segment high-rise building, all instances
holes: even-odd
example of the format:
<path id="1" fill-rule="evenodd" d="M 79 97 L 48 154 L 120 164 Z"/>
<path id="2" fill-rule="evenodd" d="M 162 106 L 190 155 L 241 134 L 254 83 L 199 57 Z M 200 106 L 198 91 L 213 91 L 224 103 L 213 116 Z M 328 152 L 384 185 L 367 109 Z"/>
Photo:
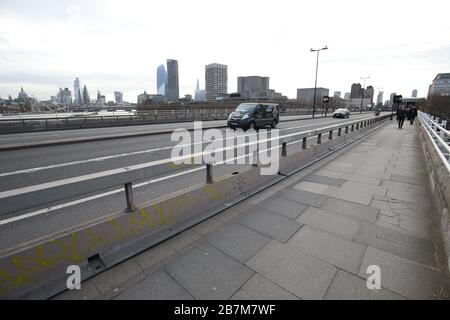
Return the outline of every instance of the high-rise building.
<path id="1" fill-rule="evenodd" d="M 339 91 L 335 91 L 333 97 L 339 99 L 341 98 L 341 92 Z"/>
<path id="2" fill-rule="evenodd" d="M 71 91 L 67 88 L 64 89 L 64 91 L 61 87 L 57 95 L 57 102 L 64 105 L 64 106 L 68 106 L 72 105 L 72 95 Z"/>
<path id="3" fill-rule="evenodd" d="M 201 90 L 200 87 L 199 83 L 199 79 L 197 79 L 197 81 L 195 93 L 194 100 L 198 102 L 202 102 L 207 101 L 206 94 L 206 90 Z"/>
<path id="4" fill-rule="evenodd" d="M 383 105 L 383 97 L 384 93 L 383 91 L 379 91 L 377 96 L 377 100 L 376 105 L 378 106 Z"/>
<path id="5" fill-rule="evenodd" d="M 116 104 L 123 103 L 123 93 L 121 92 L 115 91 L 114 94 Z"/>
<path id="6" fill-rule="evenodd" d="M 252 76 L 249 76 L 245 77 L 238 77 L 238 87 L 237 85 L 238 92 L 247 92 L 251 93 L 253 91 L 265 90 L 269 90 L 269 77 Z"/>
<path id="7" fill-rule="evenodd" d="M 85 105 L 86 104 L 90 103 L 90 99 L 86 85 L 84 85 L 82 94 L 82 98 Z"/>
<path id="8" fill-rule="evenodd" d="M 178 102 L 179 100 L 179 84 L 178 65 L 178 61 L 176 60 L 168 59 L 167 62 L 167 85 L 165 95 L 166 93 L 166 99 L 169 101 L 174 102 Z"/>
<path id="9" fill-rule="evenodd" d="M 209 101 L 214 100 L 219 97 L 224 97 L 227 93 L 227 88 L 228 78 L 227 67 L 228 66 L 216 63 L 213 63 L 205 66 L 205 85 L 207 100 Z"/>
<path id="10" fill-rule="evenodd" d="M 301 89 L 297 89 L 297 101 L 302 104 L 307 105 L 313 105 L 314 101 L 314 94 L 315 88 L 303 88 Z M 329 89 L 320 87 L 316 88 L 316 105 L 320 105 L 323 101 L 323 96 L 328 96 L 329 94 Z"/>
<path id="11" fill-rule="evenodd" d="M 106 96 L 101 94 L 101 93 L 98 89 L 97 92 L 97 101 L 95 101 L 99 104 L 106 104 Z"/>
<path id="12" fill-rule="evenodd" d="M 75 105 L 82 105 L 83 103 L 81 91 L 80 82 L 79 78 L 76 78 L 74 81 L 74 99 Z"/>
<path id="13" fill-rule="evenodd" d="M 389 108 L 392 108 L 394 102 L 394 98 L 396 94 L 397 93 L 391 93 L 389 102 L 388 104 Z"/>
<path id="14" fill-rule="evenodd" d="M 412 97 L 415 98 L 417 97 L 418 91 L 419 90 L 415 89 L 412 91 Z"/>
<path id="15" fill-rule="evenodd" d="M 166 95 L 167 77 L 167 73 L 165 68 L 164 65 L 160 65 L 157 69 L 157 93 L 160 95 L 164 96 Z"/>
<path id="16" fill-rule="evenodd" d="M 351 91 L 350 96 L 351 99 L 356 98 L 361 98 L 362 94 L 362 88 L 360 83 L 353 83 L 351 87 Z"/>
<path id="17" fill-rule="evenodd" d="M 368 87 L 364 89 L 364 98 L 368 98 L 370 99 L 370 103 L 373 104 L 374 92 L 374 87 L 372 86 L 368 86 Z"/>
<path id="18" fill-rule="evenodd" d="M 429 88 L 428 96 L 433 95 L 446 95 L 446 96 L 450 95 L 450 73 L 439 73 L 435 78 Z"/>
<path id="19" fill-rule="evenodd" d="M 347 100 L 349 100 L 351 96 L 351 93 L 350 92 L 346 92 L 344 95 L 344 99 Z"/>

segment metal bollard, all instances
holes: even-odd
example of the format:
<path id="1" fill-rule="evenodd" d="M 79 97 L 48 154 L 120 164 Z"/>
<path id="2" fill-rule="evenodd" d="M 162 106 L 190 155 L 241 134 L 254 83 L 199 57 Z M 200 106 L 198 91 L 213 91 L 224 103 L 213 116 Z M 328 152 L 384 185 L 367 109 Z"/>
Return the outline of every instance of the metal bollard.
<path id="1" fill-rule="evenodd" d="M 356 130 L 359 130 L 359 123 L 357 123 L 356 126 Z"/>
<path id="2" fill-rule="evenodd" d="M 342 128 L 339 128 L 338 131 L 338 135 L 339 137 L 342 136 Z"/>
<path id="3" fill-rule="evenodd" d="M 211 164 L 206 164 L 206 183 L 208 184 L 212 184 L 213 182 L 213 165 Z"/>
<path id="4" fill-rule="evenodd" d="M 288 143 L 284 142 L 282 144 L 282 151 L 281 153 L 282 157 L 286 157 L 287 155 L 287 144 Z"/>
<path id="5" fill-rule="evenodd" d="M 345 134 L 348 134 L 349 130 L 349 128 L 347 125 L 345 129 Z"/>
<path id="6" fill-rule="evenodd" d="M 305 136 L 302 140 L 302 149 L 305 150 L 307 149 L 307 139 Z"/>
<path id="7" fill-rule="evenodd" d="M 329 132 L 329 138 L 328 136 L 329 140 L 331 140 L 333 139 L 333 132 L 331 129 Z"/>
<path id="8" fill-rule="evenodd" d="M 257 145 L 256 154 L 256 163 L 255 163 L 251 166 L 255 167 L 258 167 L 259 165 L 259 144 Z"/>
<path id="9" fill-rule="evenodd" d="M 351 132 L 355 131 L 354 130 L 354 124 L 352 124 L 351 128 Z"/>
<path id="10" fill-rule="evenodd" d="M 136 209 L 135 207 L 133 191 L 132 187 L 132 183 L 130 182 L 131 183 L 127 183 L 123 186 L 125 186 L 125 193 L 127 205 L 127 209 L 125 209 L 129 212 L 133 211 Z"/>
<path id="11" fill-rule="evenodd" d="M 321 144 L 321 142 L 322 138 L 321 140 L 322 135 L 320 132 L 318 135 L 317 144 Z"/>

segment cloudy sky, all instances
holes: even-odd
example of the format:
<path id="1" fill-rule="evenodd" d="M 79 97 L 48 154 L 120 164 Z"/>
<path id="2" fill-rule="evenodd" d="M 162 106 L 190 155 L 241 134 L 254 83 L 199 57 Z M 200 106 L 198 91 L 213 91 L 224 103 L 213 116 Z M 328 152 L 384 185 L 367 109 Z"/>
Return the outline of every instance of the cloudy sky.
<path id="1" fill-rule="evenodd" d="M 270 87 L 293 98 L 297 88 L 314 86 L 315 56 L 309 49 L 328 45 L 329 50 L 321 52 L 318 85 L 346 93 L 353 82 L 359 82 L 361 77 L 371 76 L 366 84 L 385 90 L 385 100 L 391 91 L 410 96 L 413 89 L 418 89 L 420 97 L 427 94 L 428 86 L 438 72 L 450 72 L 450 0 L 411 1 L 393 0 L 364 1 L 360 0 L 325 1 L 261 0 L 161 0 L 157 1 L 121 0 L 72 0 L 0 0 L 0 97 L 16 96 L 22 85 L 28 93 L 40 99 L 49 99 L 50 95 L 55 95 L 59 87 L 68 87 L 73 91 L 73 79 L 78 76 L 82 83 L 87 85 L 92 97 L 99 90 L 113 101 L 113 91 L 123 91 L 126 101 L 135 102 L 137 94 L 145 91 L 156 93 L 156 68 L 168 58 L 179 60 L 180 94 L 193 94 L 197 78 L 204 87 L 204 65 L 213 62 L 227 64 L 229 69 L 229 91 L 236 91 L 237 76 L 252 75 L 270 76 Z"/>

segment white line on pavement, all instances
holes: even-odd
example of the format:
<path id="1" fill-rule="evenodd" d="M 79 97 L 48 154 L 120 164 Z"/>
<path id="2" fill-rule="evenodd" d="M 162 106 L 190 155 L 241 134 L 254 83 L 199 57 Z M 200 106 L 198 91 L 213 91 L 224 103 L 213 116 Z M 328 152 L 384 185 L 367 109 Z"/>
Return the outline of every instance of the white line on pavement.
<path id="1" fill-rule="evenodd" d="M 12 175 L 33 173 L 35 172 L 52 169 L 82 164 L 94 162 L 99 162 L 118 158 L 138 155 L 160 151 L 173 149 L 173 146 L 168 146 L 166 147 L 162 147 L 144 150 L 101 157 L 94 158 L 83 160 L 75 161 L 44 166 L 13 171 L 9 172 L 0 173 L 0 177 L 12 176 Z M 301 128 L 309 127 L 322 124 L 334 123 L 336 121 L 327 121 L 325 122 L 320 122 L 308 125 L 297 126 L 285 128 L 280 128 L 280 131 L 283 131 Z M 193 146 L 203 142 L 198 142 L 191 144 Z M 228 140 L 226 139 L 222 139 L 218 141 Z M 189 146 L 189 144 L 185 144 L 184 146 Z"/>

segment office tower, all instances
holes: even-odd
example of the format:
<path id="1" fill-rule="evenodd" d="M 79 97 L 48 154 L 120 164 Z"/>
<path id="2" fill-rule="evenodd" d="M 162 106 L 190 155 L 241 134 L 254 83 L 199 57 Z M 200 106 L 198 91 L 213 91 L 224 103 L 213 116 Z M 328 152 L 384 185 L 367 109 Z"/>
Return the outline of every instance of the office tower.
<path id="1" fill-rule="evenodd" d="M 418 91 L 415 89 L 412 91 L 412 97 L 416 98 L 417 96 Z"/>
<path id="2" fill-rule="evenodd" d="M 83 90 L 82 94 L 82 98 L 85 105 L 86 104 L 90 103 L 90 99 L 86 85 L 85 84 Z"/>
<path id="3" fill-rule="evenodd" d="M 157 69 L 157 92 L 159 95 L 164 96 L 166 95 L 167 77 L 167 73 L 165 68 L 164 65 L 160 65 Z"/>
<path id="4" fill-rule="evenodd" d="M 220 64 L 214 63 L 205 66 L 205 85 L 207 100 L 209 101 L 214 100 L 218 97 L 224 97 L 227 93 L 227 87 L 228 79 L 227 70 L 227 66 Z"/>
<path id="5" fill-rule="evenodd" d="M 377 97 L 377 101 L 376 105 L 379 106 L 383 104 L 383 97 L 384 93 L 383 91 L 379 91 Z"/>
<path id="6" fill-rule="evenodd" d="M 351 91 L 350 96 L 351 99 L 356 98 L 361 98 L 362 94 L 362 88 L 360 83 L 353 83 L 351 87 Z"/>
<path id="7" fill-rule="evenodd" d="M 341 98 L 341 92 L 339 91 L 335 91 L 333 97 L 339 99 Z"/>
<path id="8" fill-rule="evenodd" d="M 248 76 L 246 77 L 238 77 L 238 92 L 247 92 L 251 93 L 252 91 L 269 90 L 269 77 L 252 76 Z"/>
<path id="9" fill-rule="evenodd" d="M 373 86 L 368 86 L 368 87 L 364 89 L 364 98 L 369 98 L 370 100 L 371 105 L 373 102 L 374 94 L 374 90 Z"/>
<path id="10" fill-rule="evenodd" d="M 350 100 L 351 94 L 350 92 L 346 92 L 344 95 L 344 99 L 346 100 Z"/>
<path id="11" fill-rule="evenodd" d="M 200 87 L 199 83 L 199 79 L 197 79 L 197 81 L 195 93 L 194 100 L 198 102 L 202 102 L 207 101 L 206 94 L 206 90 L 201 90 Z"/>
<path id="12" fill-rule="evenodd" d="M 429 90 L 428 95 L 443 95 L 447 96 L 450 95 L 450 73 L 439 73 L 434 79 L 431 85 L 429 86 Z"/>
<path id="13" fill-rule="evenodd" d="M 123 103 L 123 93 L 121 92 L 115 91 L 114 94 L 116 104 Z"/>
<path id="14" fill-rule="evenodd" d="M 80 82 L 79 78 L 76 78 L 74 81 L 74 94 L 75 104 L 78 105 L 82 105 L 83 103 L 81 91 Z"/>
<path id="15" fill-rule="evenodd" d="M 297 89 L 297 100 L 300 104 L 309 105 L 313 105 L 314 99 L 314 91 L 316 91 L 316 105 L 320 105 L 323 101 L 323 97 L 329 95 L 329 89 L 320 87 L 316 88 L 305 88 Z"/>
<path id="16" fill-rule="evenodd" d="M 179 84 L 178 65 L 178 61 L 176 60 L 168 59 L 167 62 L 167 78 L 166 97 L 168 101 L 174 102 L 178 102 L 179 100 Z"/>

